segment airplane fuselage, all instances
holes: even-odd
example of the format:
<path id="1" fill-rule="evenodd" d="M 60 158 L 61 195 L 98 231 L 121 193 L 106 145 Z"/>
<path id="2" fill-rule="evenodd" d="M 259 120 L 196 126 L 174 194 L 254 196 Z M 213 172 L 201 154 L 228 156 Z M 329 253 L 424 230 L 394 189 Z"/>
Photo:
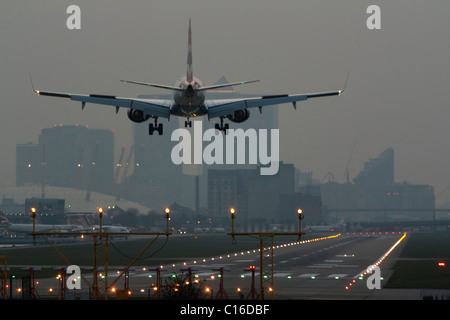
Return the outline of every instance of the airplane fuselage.
<path id="1" fill-rule="evenodd" d="M 33 224 L 10 224 L 3 227 L 9 231 L 16 232 L 23 232 L 28 233 L 33 232 Z M 42 232 L 59 230 L 64 229 L 60 226 L 54 225 L 49 225 L 35 224 L 34 229 L 34 231 L 38 232 Z"/>
<path id="2" fill-rule="evenodd" d="M 171 109 L 171 114 L 184 117 L 195 117 L 202 116 L 207 114 L 207 108 L 205 104 L 205 94 L 201 91 L 196 91 L 203 86 L 201 81 L 197 78 L 193 78 L 193 81 L 189 82 L 184 78 L 175 85 L 179 87 L 184 91 L 175 91 L 173 99 L 174 99 L 174 104 Z"/>

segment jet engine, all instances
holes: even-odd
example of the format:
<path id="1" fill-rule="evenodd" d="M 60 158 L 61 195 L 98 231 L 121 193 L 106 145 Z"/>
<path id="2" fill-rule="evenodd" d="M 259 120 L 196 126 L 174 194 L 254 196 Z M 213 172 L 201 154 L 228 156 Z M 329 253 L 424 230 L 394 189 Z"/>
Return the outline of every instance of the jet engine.
<path id="1" fill-rule="evenodd" d="M 132 121 L 137 123 L 141 123 L 146 121 L 152 116 L 148 115 L 144 115 L 144 112 L 141 110 L 134 109 L 130 108 L 127 113 L 129 119 Z"/>
<path id="2" fill-rule="evenodd" d="M 250 115 L 250 111 L 247 109 L 241 109 L 243 110 L 238 110 L 233 113 L 235 114 L 229 115 L 227 117 L 228 119 L 236 123 L 241 123 L 247 120 L 249 120 L 248 119 Z"/>

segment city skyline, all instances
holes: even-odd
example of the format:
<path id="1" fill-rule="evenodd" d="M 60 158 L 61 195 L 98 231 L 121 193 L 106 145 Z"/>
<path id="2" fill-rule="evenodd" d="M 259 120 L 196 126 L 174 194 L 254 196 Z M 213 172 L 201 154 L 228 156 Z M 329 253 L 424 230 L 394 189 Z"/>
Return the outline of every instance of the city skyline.
<path id="1" fill-rule="evenodd" d="M 122 146 L 121 159 L 113 162 L 111 158 L 113 133 L 109 131 L 81 126 L 58 126 L 50 128 L 43 128 L 39 140 L 39 144 L 17 144 L 17 171 L 20 176 L 16 183 L 18 187 L 42 184 L 41 175 L 46 174 L 41 197 L 46 198 L 44 188 L 58 186 L 83 190 L 88 193 L 95 191 L 114 196 L 118 205 L 121 198 L 144 205 L 153 210 L 159 210 L 175 203 L 198 210 L 198 205 L 208 210 L 210 216 L 217 216 L 231 205 L 241 207 L 245 216 L 249 215 L 246 208 L 261 207 L 250 215 L 255 219 L 261 212 L 261 219 L 270 219 L 271 206 L 282 207 L 278 202 L 278 195 L 290 197 L 296 192 L 306 196 L 313 195 L 311 186 L 319 186 L 319 199 L 322 198 L 325 210 L 344 212 L 348 209 L 347 217 L 356 218 L 355 209 L 364 215 L 364 209 L 379 213 L 387 208 L 398 210 L 424 210 L 425 218 L 433 211 L 435 202 L 434 187 L 429 185 L 417 185 L 397 182 L 395 177 L 394 150 L 390 147 L 364 163 L 364 167 L 352 182 L 340 184 L 330 175 L 327 181 L 312 180 L 313 172 L 308 172 L 291 164 L 280 163 L 280 168 L 292 168 L 289 175 L 279 173 L 272 177 L 259 176 L 257 166 L 245 165 L 238 168 L 231 166 L 225 168 L 218 165 L 200 166 L 194 174 L 191 169 L 184 173 L 183 167 L 167 162 L 165 167 L 158 164 L 154 145 L 141 143 L 140 129 L 135 131 L 137 148 Z M 200 178 L 200 194 L 196 194 L 194 187 L 196 176 Z M 282 219 L 286 213 L 285 207 L 273 219 Z M 233 189 L 231 194 L 227 182 L 223 184 L 221 179 L 232 181 Z M 101 144 L 105 155 L 94 152 L 93 144 L 97 150 Z M 68 139 L 73 150 L 65 148 L 64 139 Z M 63 153 L 65 161 L 58 161 L 57 155 Z M 166 140 L 165 151 L 169 152 L 170 142 Z M 103 139 L 93 139 L 97 134 L 103 135 Z M 164 171 L 172 172 L 170 177 L 164 176 Z M 202 203 L 193 203 L 199 195 Z M 86 157 L 95 159 L 80 159 L 80 155 Z M 277 200 L 271 199 L 271 194 L 276 195 Z M 79 180 L 92 180 L 81 184 Z M 225 198 L 221 197 L 225 185 Z M 258 196 L 266 200 L 257 202 Z M 92 151 L 84 153 L 84 148 Z M 92 185 L 92 181 L 102 182 Z M 44 156 L 43 146 L 47 152 Z M 268 200 L 270 205 L 263 202 Z M 283 183 L 277 182 L 286 179 Z"/>

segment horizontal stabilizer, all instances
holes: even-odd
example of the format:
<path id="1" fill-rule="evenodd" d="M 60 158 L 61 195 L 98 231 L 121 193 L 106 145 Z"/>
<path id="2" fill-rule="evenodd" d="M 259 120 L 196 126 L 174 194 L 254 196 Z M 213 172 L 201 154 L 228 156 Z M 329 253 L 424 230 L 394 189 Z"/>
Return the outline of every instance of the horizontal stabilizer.
<path id="1" fill-rule="evenodd" d="M 121 80 L 119 81 L 133 84 L 136 84 L 153 87 L 158 88 L 166 89 L 168 90 L 183 91 L 183 89 L 178 87 L 164 85 L 160 84 L 148 83 L 135 81 L 127 80 Z"/>
<path id="2" fill-rule="evenodd" d="M 230 83 L 221 84 L 209 86 L 200 87 L 200 88 L 196 90 L 200 91 L 212 90 L 215 89 L 220 88 L 233 86 L 246 84 L 251 83 L 258 82 L 261 80 L 249 80 L 251 81 L 246 81 Z"/>

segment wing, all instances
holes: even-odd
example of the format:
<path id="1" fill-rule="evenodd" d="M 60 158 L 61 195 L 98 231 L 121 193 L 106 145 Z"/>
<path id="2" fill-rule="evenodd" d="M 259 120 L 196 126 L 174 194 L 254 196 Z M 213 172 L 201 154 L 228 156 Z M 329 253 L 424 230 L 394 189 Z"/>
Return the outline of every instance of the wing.
<path id="1" fill-rule="evenodd" d="M 314 93 L 300 94 L 271 95 L 252 98 L 220 100 L 211 100 L 207 101 L 209 119 L 219 117 L 226 116 L 232 114 L 236 111 L 244 109 L 257 107 L 261 109 L 262 107 L 270 105 L 276 105 L 286 103 L 292 103 L 295 109 L 297 101 L 304 101 L 311 98 L 333 96 L 342 94 L 345 90 L 338 90 L 336 91 L 331 91 Z"/>
<path id="2" fill-rule="evenodd" d="M 56 92 L 37 90 L 32 89 L 39 95 L 66 98 L 74 101 L 78 101 L 82 103 L 82 109 L 84 109 L 86 103 L 91 103 L 105 105 L 116 106 L 116 114 L 120 108 L 130 108 L 143 111 L 145 115 L 149 115 L 155 117 L 161 117 L 169 119 L 170 117 L 170 108 L 173 102 L 169 100 L 151 99 L 144 99 L 128 98 L 105 95 L 93 94 L 88 95 Z"/>
<path id="3" fill-rule="evenodd" d="M 178 87 L 159 84 L 142 82 L 129 80 L 119 80 L 122 82 L 147 86 L 164 89 L 183 92 L 185 89 Z M 219 88 L 234 86 L 246 84 L 251 83 L 258 82 L 261 80 L 252 80 L 250 81 L 245 81 L 229 83 L 208 86 L 204 86 L 196 89 L 196 91 L 204 91 L 211 90 Z"/>

